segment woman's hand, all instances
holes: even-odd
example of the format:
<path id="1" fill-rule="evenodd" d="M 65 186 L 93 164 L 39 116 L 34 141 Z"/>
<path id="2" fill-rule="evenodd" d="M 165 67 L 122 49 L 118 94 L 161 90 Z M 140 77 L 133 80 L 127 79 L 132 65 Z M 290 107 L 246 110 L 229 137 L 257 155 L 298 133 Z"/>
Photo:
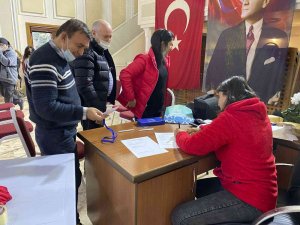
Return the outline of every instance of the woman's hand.
<path id="1" fill-rule="evenodd" d="M 134 108 L 136 105 L 136 100 L 134 99 L 135 100 L 128 101 L 127 105 L 125 106 L 128 108 Z"/>
<path id="2" fill-rule="evenodd" d="M 197 128 L 188 128 L 186 131 L 187 133 L 191 135 L 192 134 L 197 132 L 201 129 Z"/>
<path id="3" fill-rule="evenodd" d="M 176 135 L 180 132 L 185 132 L 185 130 L 178 128 L 174 131 L 174 136 L 176 139 Z"/>

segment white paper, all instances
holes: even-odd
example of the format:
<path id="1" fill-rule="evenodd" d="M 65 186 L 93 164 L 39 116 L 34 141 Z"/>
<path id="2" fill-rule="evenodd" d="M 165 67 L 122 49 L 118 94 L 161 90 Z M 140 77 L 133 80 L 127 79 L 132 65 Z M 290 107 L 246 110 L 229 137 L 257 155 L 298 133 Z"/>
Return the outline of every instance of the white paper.
<path id="1" fill-rule="evenodd" d="M 139 137 L 141 138 L 136 138 L 124 140 L 121 140 L 122 143 L 138 158 L 140 158 L 154 155 L 159 154 L 165 153 L 168 151 L 160 147 L 160 146 L 150 138 L 148 137 Z"/>
<path id="2" fill-rule="evenodd" d="M 47 156 L 4 160 L 0 160 L 0 185 L 6 186 L 12 196 L 12 200 L 7 202 L 8 218 L 7 225 L 46 225 L 65 225 L 76 224 L 75 207 L 75 191 L 74 154 L 63 154 Z"/>
<path id="3" fill-rule="evenodd" d="M 155 133 L 156 138 L 160 147 L 163 148 L 178 148 L 174 135 L 174 133 Z"/>
<path id="4" fill-rule="evenodd" d="M 278 130 L 283 129 L 283 126 L 272 125 L 271 128 L 272 126 L 272 130 L 273 132 Z"/>
<path id="5" fill-rule="evenodd" d="M 113 107 L 111 108 L 107 108 L 105 112 L 104 111 L 103 115 L 108 115 L 117 110 L 119 108 L 117 107 Z"/>

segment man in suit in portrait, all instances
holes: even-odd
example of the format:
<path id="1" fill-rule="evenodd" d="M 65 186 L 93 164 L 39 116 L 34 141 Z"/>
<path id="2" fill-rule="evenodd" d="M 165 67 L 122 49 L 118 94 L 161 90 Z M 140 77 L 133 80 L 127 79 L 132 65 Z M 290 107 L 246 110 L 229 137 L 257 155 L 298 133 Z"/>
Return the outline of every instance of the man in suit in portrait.
<path id="1" fill-rule="evenodd" d="M 263 17 L 264 10 L 268 5 L 270 0 L 243 0 L 241 17 L 244 21 L 239 24 L 223 31 L 220 36 L 207 69 L 205 84 L 206 90 L 216 89 L 219 84 L 224 80 L 232 76 L 236 75 L 245 77 L 249 84 L 265 104 L 273 97 L 279 94 L 281 89 L 288 43 L 287 34 L 282 30 L 269 26 L 264 22 Z"/>

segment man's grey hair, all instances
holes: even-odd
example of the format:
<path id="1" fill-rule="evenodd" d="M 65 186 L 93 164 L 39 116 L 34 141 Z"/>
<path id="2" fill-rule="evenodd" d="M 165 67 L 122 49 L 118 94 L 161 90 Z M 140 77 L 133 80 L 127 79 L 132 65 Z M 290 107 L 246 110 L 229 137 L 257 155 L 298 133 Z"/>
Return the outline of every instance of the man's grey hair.
<path id="1" fill-rule="evenodd" d="M 99 28 L 100 27 L 105 25 L 109 27 L 111 27 L 110 22 L 109 24 L 106 20 L 100 19 L 95 21 L 94 21 L 92 25 L 92 30 L 98 30 Z"/>

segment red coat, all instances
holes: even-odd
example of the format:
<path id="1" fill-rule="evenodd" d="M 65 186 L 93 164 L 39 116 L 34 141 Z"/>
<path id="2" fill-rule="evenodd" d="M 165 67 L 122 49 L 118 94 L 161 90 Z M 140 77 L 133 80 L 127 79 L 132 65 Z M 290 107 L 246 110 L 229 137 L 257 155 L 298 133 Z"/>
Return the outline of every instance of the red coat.
<path id="1" fill-rule="evenodd" d="M 141 118 L 146 107 L 148 101 L 155 87 L 158 80 L 159 72 L 157 68 L 155 56 L 153 51 L 151 47 L 148 54 L 140 54 L 135 57 L 134 61 L 120 72 L 120 79 L 122 87 L 122 91 L 119 96 L 117 100 L 125 107 L 129 101 L 136 99 L 136 106 L 130 109 L 136 117 Z M 169 57 L 165 58 L 167 70 L 169 71 L 169 67 L 170 63 L 169 61 Z"/>
<path id="2" fill-rule="evenodd" d="M 275 208 L 277 196 L 277 177 L 274 157 L 272 151 L 272 132 L 270 122 L 267 115 L 266 106 L 257 98 L 251 98 L 230 104 L 211 124 L 201 127 L 201 131 L 191 135 L 185 132 L 179 132 L 176 137 L 177 144 L 186 153 L 197 155 L 205 155 L 213 151 L 222 165 L 215 169 L 214 173 L 220 180 L 223 187 L 240 199 L 264 212 Z"/>

